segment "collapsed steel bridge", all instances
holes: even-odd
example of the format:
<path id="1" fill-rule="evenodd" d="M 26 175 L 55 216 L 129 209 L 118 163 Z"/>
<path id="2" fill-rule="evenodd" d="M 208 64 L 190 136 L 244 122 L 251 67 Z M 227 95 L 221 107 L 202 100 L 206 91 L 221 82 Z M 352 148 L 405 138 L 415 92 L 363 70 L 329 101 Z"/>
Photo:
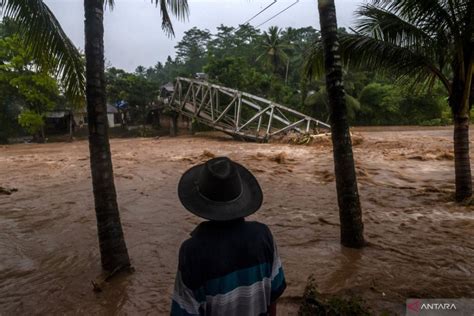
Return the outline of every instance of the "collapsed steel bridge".
<path id="1" fill-rule="evenodd" d="M 323 131 L 330 131 L 330 126 L 323 122 L 277 103 L 251 94 L 200 80 L 178 77 L 174 86 L 174 91 L 168 105 L 173 110 L 196 121 L 241 139 L 263 142 L 268 141 L 271 137 L 283 135 L 291 131 L 298 133 L 317 134 Z"/>

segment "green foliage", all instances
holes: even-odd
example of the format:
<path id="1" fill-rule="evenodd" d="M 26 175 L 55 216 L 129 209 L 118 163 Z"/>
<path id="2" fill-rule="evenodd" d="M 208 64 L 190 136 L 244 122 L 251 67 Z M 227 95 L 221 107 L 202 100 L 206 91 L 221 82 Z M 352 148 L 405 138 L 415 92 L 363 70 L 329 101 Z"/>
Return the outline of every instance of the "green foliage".
<path id="1" fill-rule="evenodd" d="M 0 26 L 0 142 L 6 142 L 8 137 L 21 135 L 21 126 L 30 134 L 35 134 L 42 125 L 43 118 L 43 114 L 55 107 L 58 102 L 60 97 L 58 83 L 51 73 L 44 68 L 38 66 L 31 54 L 18 33 L 16 33 L 17 25 L 10 20 L 6 19 Z M 21 119 L 17 119 L 20 112 L 23 112 Z"/>
<path id="2" fill-rule="evenodd" d="M 210 31 L 206 30 L 200 30 L 194 26 L 193 28 L 185 32 L 182 40 L 175 46 L 176 52 L 176 60 L 180 62 L 186 63 L 187 67 L 187 71 L 191 74 L 202 71 L 202 68 L 206 62 L 205 58 L 207 53 L 207 45 L 211 37 Z"/>
<path id="3" fill-rule="evenodd" d="M 158 93 L 159 91 L 159 85 L 148 79 L 144 73 L 146 71 L 132 73 L 128 73 L 120 69 L 119 69 L 113 67 L 106 70 L 107 91 L 107 95 L 110 103 L 114 104 L 118 101 L 123 100 L 128 102 L 132 106 L 142 107 L 152 102 Z"/>
<path id="4" fill-rule="evenodd" d="M 285 67 L 289 62 L 289 58 L 286 52 L 286 50 L 290 49 L 290 44 L 287 42 L 285 42 L 282 36 L 282 30 L 275 26 L 269 28 L 268 32 L 264 31 L 260 44 L 262 53 L 257 57 L 257 60 L 263 59 L 264 65 L 273 71 L 273 73 L 278 74 L 284 76 L 285 71 Z"/>
<path id="5" fill-rule="evenodd" d="M 26 72 L 10 80 L 10 84 L 14 86 L 18 91 L 18 92 L 24 99 L 27 104 L 40 109 L 44 111 L 52 109 L 56 103 L 59 93 L 56 80 L 44 72 L 30 73 Z"/>
<path id="6" fill-rule="evenodd" d="M 38 133 L 43 128 L 44 124 L 44 119 L 43 115 L 34 112 L 30 110 L 23 110 L 18 117 L 18 121 L 19 123 L 29 134 L 34 135 Z"/>
<path id="7" fill-rule="evenodd" d="M 369 124 L 380 125 L 387 124 L 387 122 L 396 122 L 395 116 L 399 110 L 398 106 L 401 97 L 397 90 L 391 85 L 385 85 L 378 83 L 371 83 L 364 88 L 361 92 L 360 98 L 359 98 L 361 105 L 360 113 L 358 113 L 358 121 L 362 124 Z"/>
<path id="8" fill-rule="evenodd" d="M 200 47 L 200 49 L 181 49 L 175 61 L 170 58 L 160 73 L 164 73 L 165 68 L 174 69 L 173 74 L 181 73 L 190 74 L 193 70 L 206 72 L 211 80 L 226 86 L 258 95 L 293 108 L 325 121 L 329 119 L 327 95 L 323 81 L 307 80 L 302 71 L 305 53 L 320 37 L 319 33 L 311 27 L 297 29 L 293 28 L 280 29 L 273 26 L 263 34 L 249 25 L 243 25 L 237 29 L 221 25 L 216 34 L 210 37 L 207 30 L 200 32 L 195 28 L 191 29 L 177 47 Z M 447 123 L 444 119 L 438 120 L 446 109 L 445 94 L 439 85 L 427 93 L 421 94 L 413 90 L 393 84 L 394 80 L 391 75 L 378 75 L 369 71 L 352 71 L 345 69 L 344 80 L 349 119 L 354 124 L 373 125 L 388 124 L 392 125 L 407 124 Z M 197 70 L 196 64 L 201 64 L 205 59 L 206 65 L 201 69 Z M 194 52 L 200 52 L 197 58 L 193 58 Z M 348 34 L 344 29 L 340 29 L 341 34 Z M 207 55 L 203 54 L 207 50 Z"/>
<path id="9" fill-rule="evenodd" d="M 472 57 L 467 52 L 472 51 L 472 43 L 474 3 L 470 0 L 448 1 L 435 0 L 429 1 L 409 0 L 391 1 L 372 0 L 360 6 L 357 12 L 358 19 L 353 33 L 340 33 L 339 38 L 342 59 L 345 65 L 353 69 L 373 70 L 397 80 L 399 84 L 410 85 L 412 90 L 427 93 L 438 81 L 445 90 L 445 94 L 451 96 L 450 105 L 453 109 L 453 113 L 466 114 L 472 105 L 474 97 L 468 102 L 461 101 L 463 97 L 463 91 L 472 91 L 472 87 L 468 87 Z M 307 75 L 313 77 L 323 72 L 322 43 L 318 41 L 313 44 L 305 69 Z M 416 104 L 421 100 L 410 100 Z"/>
<path id="10" fill-rule="evenodd" d="M 207 74 L 216 81 L 224 85 L 245 91 L 263 96 L 265 96 L 267 93 L 271 84 L 271 76 L 263 74 L 252 67 L 246 62 L 244 58 L 236 57 L 225 57 L 220 59 L 216 58 L 211 59 L 204 69 Z"/>
<path id="11" fill-rule="evenodd" d="M 160 82 L 156 80 L 151 71 L 142 66 L 138 66 L 135 73 L 128 73 L 123 70 L 112 67 L 106 70 L 107 94 L 109 104 L 115 105 L 119 101 L 125 101 L 128 105 L 128 115 L 132 122 L 144 124 L 146 120 L 146 116 L 156 97 L 159 94 Z"/>
<path id="12" fill-rule="evenodd" d="M 310 114 L 315 117 L 317 117 L 321 120 L 329 122 L 329 101 L 327 92 L 324 86 L 318 92 L 313 91 L 306 98 L 304 103 L 305 107 L 305 112 Z M 356 114 L 360 109 L 360 104 L 358 100 L 347 93 L 345 97 L 348 111 L 348 117 L 352 122 L 355 118 Z"/>
<path id="13" fill-rule="evenodd" d="M 441 125 L 448 123 L 444 115 L 448 109 L 448 105 L 439 92 L 433 90 L 429 92 L 421 94 L 415 94 L 406 89 L 403 89 L 395 85 L 376 83 L 371 83 L 364 88 L 361 92 L 359 100 L 361 105 L 360 110 L 356 115 L 356 123 L 362 125 L 383 125 L 434 124 L 438 123 Z"/>
<path id="14" fill-rule="evenodd" d="M 304 60 L 308 50 L 321 36 L 313 27 L 279 29 L 274 27 L 263 33 L 247 24 L 237 28 L 220 25 L 215 34 L 194 27 L 188 30 L 176 46 L 177 52 L 175 59 L 169 56 L 164 63 L 158 62 L 155 66 L 146 68 L 142 66 L 137 67 L 135 73 L 128 73 L 120 69 L 110 68 L 106 71 L 108 101 L 113 104 L 120 100 L 126 100 L 136 112 L 136 117 L 140 118 L 159 93 L 158 88 L 167 82 L 171 82 L 178 76 L 192 76 L 197 72 L 207 72 L 210 81 L 263 97 L 290 107 L 325 121 L 329 118 L 328 104 L 324 81 L 318 77 L 309 80 L 303 73 Z M 403 124 L 446 124 L 450 123 L 445 94 L 442 84 L 434 85 L 431 90 L 421 93 L 414 90 L 410 79 L 402 85 L 394 84 L 395 77 L 388 74 L 382 75 L 372 71 L 356 71 L 344 68 L 344 81 L 349 118 L 352 124 L 360 125 Z M 345 30 L 340 29 L 341 34 L 348 34 Z"/>
<path id="15" fill-rule="evenodd" d="M 84 95 L 85 81 L 84 72 L 84 62 L 82 56 L 64 32 L 61 26 L 45 2 L 41 0 L 1 0 L 0 5 L 2 16 L 15 24 L 15 33 L 18 33 L 18 37 L 21 41 L 21 45 L 27 52 L 36 65 L 44 71 L 57 75 L 66 94 L 70 99 L 77 103 L 81 103 Z"/>

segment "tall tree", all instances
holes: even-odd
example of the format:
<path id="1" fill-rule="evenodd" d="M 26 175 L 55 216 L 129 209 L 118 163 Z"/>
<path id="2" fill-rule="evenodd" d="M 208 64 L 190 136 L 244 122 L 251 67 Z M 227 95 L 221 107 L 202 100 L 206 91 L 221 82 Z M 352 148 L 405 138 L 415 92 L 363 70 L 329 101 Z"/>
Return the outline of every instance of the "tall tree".
<path id="1" fill-rule="evenodd" d="M 108 133 L 104 63 L 104 53 L 103 38 L 104 34 L 103 19 L 104 0 L 84 0 L 85 18 L 85 44 L 86 66 L 86 94 L 88 114 L 89 134 L 89 144 L 93 187 L 102 264 L 103 268 L 110 271 L 130 266 L 129 256 L 123 235 L 116 196 Z M 173 35 L 174 33 L 168 12 L 169 8 L 173 14 L 183 17 L 187 16 L 188 11 L 187 0 L 176 0 L 172 1 L 156 0 L 156 5 L 160 5 L 163 29 Z M 107 0 L 108 5 L 113 8 L 114 0 Z"/>
<path id="2" fill-rule="evenodd" d="M 103 269 L 110 271 L 130 266 L 130 261 L 122 230 L 117 201 L 108 134 L 108 128 L 105 87 L 104 62 L 104 47 L 103 38 L 104 34 L 103 21 L 103 15 L 104 5 L 103 1 L 91 0 L 84 0 L 85 18 L 85 46 L 86 68 L 86 94 L 88 121 L 90 158 L 95 206 L 98 230 L 99 244 Z"/>
<path id="3" fill-rule="evenodd" d="M 343 61 L 349 66 L 386 72 L 396 76 L 406 85 L 411 84 L 417 87 L 426 88 L 431 86 L 435 80 L 441 81 L 449 96 L 449 100 L 454 122 L 454 137 L 456 200 L 461 201 L 472 197 L 472 182 L 469 151 L 469 122 L 470 110 L 474 102 L 474 86 L 473 79 L 474 57 L 474 1 L 470 0 L 447 1 L 443 0 L 373 0 L 368 4 L 361 6 L 357 13 L 360 18 L 353 34 L 340 34 Z M 321 64 L 317 61 L 320 57 L 316 46 L 313 56 L 315 70 Z"/>
<path id="4" fill-rule="evenodd" d="M 271 26 L 268 31 L 264 31 L 261 45 L 264 52 L 259 56 L 258 56 L 257 60 L 264 58 L 267 64 L 271 66 L 275 74 L 279 73 L 284 65 L 286 67 L 289 60 L 288 56 L 285 50 L 290 48 L 289 44 L 284 42 L 281 34 L 282 30 L 275 26 Z"/>
<path id="5" fill-rule="evenodd" d="M 176 50 L 176 59 L 180 62 L 188 63 L 187 64 L 191 74 L 202 71 L 202 67 L 204 66 L 208 43 L 211 37 L 210 31 L 206 30 L 201 30 L 194 26 L 193 28 L 185 32 L 183 37 L 181 41 L 175 46 Z"/>
<path id="6" fill-rule="evenodd" d="M 362 214 L 358 190 L 348 119 L 344 88 L 342 80 L 342 72 L 341 59 L 339 51 L 335 5 L 333 0 L 318 0 L 318 4 L 326 78 L 326 87 L 329 99 L 331 130 L 336 181 L 340 220 L 340 226 L 341 242 L 344 246 L 356 248 L 364 246 Z"/>

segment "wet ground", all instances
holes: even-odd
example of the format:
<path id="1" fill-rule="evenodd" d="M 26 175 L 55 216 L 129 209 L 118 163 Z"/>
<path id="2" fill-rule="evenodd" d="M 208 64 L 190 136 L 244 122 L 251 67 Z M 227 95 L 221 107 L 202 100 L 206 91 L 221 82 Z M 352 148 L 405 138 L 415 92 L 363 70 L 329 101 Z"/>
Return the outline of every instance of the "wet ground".
<path id="1" fill-rule="evenodd" d="M 345 249 L 339 245 L 338 214 L 330 143 L 324 140 L 311 146 L 245 143 L 233 141 L 217 134 L 154 139 L 129 139 L 111 140 L 119 203 L 128 247 L 136 272 L 127 276 L 121 276 L 106 285 L 102 293 L 94 293 L 90 282 L 101 274 L 92 195 L 87 142 L 12 145 L 0 147 L 0 185 L 5 192 L 0 192 L 0 315 L 39 314 L 163 315 L 169 312 L 179 245 L 200 220 L 183 209 L 177 199 L 176 188 L 179 177 L 187 168 L 214 155 L 227 155 L 250 168 L 260 181 L 265 195 L 263 208 L 249 219 L 261 221 L 269 225 L 279 245 L 288 285 L 279 307 L 279 315 L 295 315 L 308 275 L 314 274 L 320 291 L 329 294 L 353 293 L 363 298 L 376 314 L 386 310 L 396 313 L 403 313 L 405 299 L 411 297 L 474 297 L 474 207 L 455 204 L 452 200 L 454 179 L 451 129 L 389 128 L 356 130 L 354 150 L 368 247 L 361 250 Z"/>

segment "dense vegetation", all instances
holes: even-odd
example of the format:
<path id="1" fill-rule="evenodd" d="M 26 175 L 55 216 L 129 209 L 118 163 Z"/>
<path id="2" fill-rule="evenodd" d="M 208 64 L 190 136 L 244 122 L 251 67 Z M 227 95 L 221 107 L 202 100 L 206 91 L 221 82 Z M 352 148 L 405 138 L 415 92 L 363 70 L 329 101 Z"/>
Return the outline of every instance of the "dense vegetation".
<path id="1" fill-rule="evenodd" d="M 303 73 L 306 56 L 314 42 L 320 40 L 320 33 L 312 27 L 281 29 L 274 26 L 263 32 L 249 25 L 242 25 L 238 28 L 221 25 L 215 34 L 195 27 L 187 31 L 176 46 L 176 57 L 169 56 L 164 64 L 159 61 L 155 66 L 147 68 L 139 66 L 133 74 L 112 67 L 107 70 L 109 102 L 114 103 L 121 99 L 139 107 L 152 101 L 160 85 L 171 81 L 177 76 L 191 77 L 198 72 L 204 72 L 208 74 L 211 81 L 258 95 L 291 107 L 326 121 L 328 120 L 327 97 L 323 80 L 307 80 Z M 437 125 L 450 123 L 450 115 L 445 92 L 435 84 L 430 91 L 421 93 L 409 85 L 395 84 L 394 78 L 378 75 L 369 71 L 345 71 L 345 83 L 351 121 L 355 125 L 393 125 L 414 124 Z"/>
<path id="2" fill-rule="evenodd" d="M 274 26 L 263 32 L 250 25 L 242 25 L 238 28 L 221 25 L 214 34 L 207 30 L 202 30 L 195 27 L 188 30 L 176 46 L 176 55 L 151 67 L 138 66 L 133 73 L 110 66 L 106 70 L 108 103 L 113 104 L 123 100 L 136 109 L 135 121 L 142 121 L 150 104 L 155 100 L 161 86 L 179 76 L 191 77 L 198 72 L 207 72 L 211 81 L 258 95 L 291 107 L 328 122 L 328 102 L 323 80 L 307 80 L 303 73 L 306 58 L 311 46 L 320 39 L 320 33 L 312 27 L 280 29 Z M 0 141 L 5 141 L 7 137 L 23 134 L 31 134 L 40 137 L 44 121 L 44 113 L 55 108 L 66 108 L 70 105 L 52 71 L 40 68 L 28 52 L 12 24 L 7 20 L 0 27 L 0 56 L 1 60 L 0 75 L 1 94 L 0 105 Z M 412 85 L 401 85 L 387 75 L 381 76 L 372 71 L 353 71 L 345 70 L 345 85 L 350 118 L 353 125 L 400 125 L 407 124 L 442 125 L 451 123 L 446 94 L 440 86 L 434 85 L 431 90 L 421 93 L 413 89 Z"/>
<path id="3" fill-rule="evenodd" d="M 59 86 L 50 69 L 46 69 L 39 66 L 32 57 L 21 38 L 16 32 L 16 25 L 6 18 L 0 27 L 0 142 L 5 142 L 7 137 L 17 135 L 22 132 L 21 127 L 28 133 L 36 136 L 40 139 L 44 137 L 43 129 L 45 112 L 51 110 L 59 103 L 65 103 L 64 98 L 61 98 Z"/>

